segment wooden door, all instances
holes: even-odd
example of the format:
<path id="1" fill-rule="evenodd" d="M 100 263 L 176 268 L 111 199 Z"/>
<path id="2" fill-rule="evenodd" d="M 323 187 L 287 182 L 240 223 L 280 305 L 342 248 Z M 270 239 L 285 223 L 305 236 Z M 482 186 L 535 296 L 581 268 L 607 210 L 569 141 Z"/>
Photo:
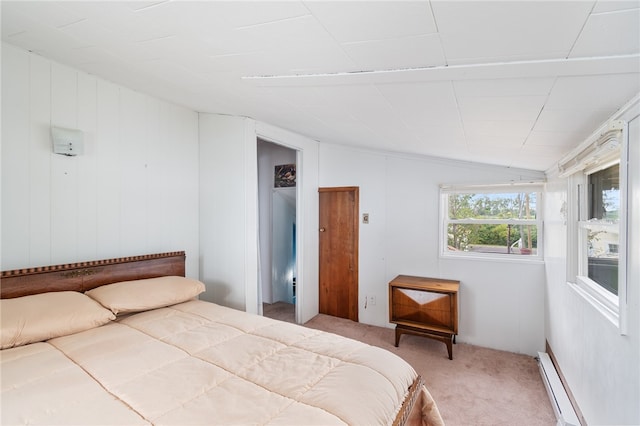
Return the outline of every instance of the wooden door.
<path id="1" fill-rule="evenodd" d="M 358 321 L 358 248 L 359 230 L 358 226 L 359 204 L 359 187 L 338 187 L 336 188 L 319 188 L 319 257 L 319 312 L 330 315 Z"/>

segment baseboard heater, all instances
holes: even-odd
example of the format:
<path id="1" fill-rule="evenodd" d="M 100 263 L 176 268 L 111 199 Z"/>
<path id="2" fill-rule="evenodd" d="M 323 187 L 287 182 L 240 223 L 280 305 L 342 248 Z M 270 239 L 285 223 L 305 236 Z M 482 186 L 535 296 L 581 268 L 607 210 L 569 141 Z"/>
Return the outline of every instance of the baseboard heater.
<path id="1" fill-rule="evenodd" d="M 580 426 L 580 423 L 554 365 L 548 354 L 543 352 L 538 352 L 538 364 L 542 378 L 544 384 L 548 394 L 557 419 L 557 426 Z"/>

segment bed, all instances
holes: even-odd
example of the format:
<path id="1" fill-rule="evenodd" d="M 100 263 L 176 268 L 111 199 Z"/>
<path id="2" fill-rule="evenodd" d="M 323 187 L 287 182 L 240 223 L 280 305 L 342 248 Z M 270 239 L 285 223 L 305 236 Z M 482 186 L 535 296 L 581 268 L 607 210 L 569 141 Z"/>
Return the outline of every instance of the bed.
<path id="1" fill-rule="evenodd" d="M 197 299 L 206 288 L 201 282 L 185 277 L 184 252 L 165 253 L 2 272 L 0 287 L 2 327 L 0 423 L 4 424 L 117 425 L 242 425 L 246 424 L 295 425 L 443 425 L 438 409 L 422 380 L 409 364 L 389 351 L 328 333 L 243 312 Z"/>

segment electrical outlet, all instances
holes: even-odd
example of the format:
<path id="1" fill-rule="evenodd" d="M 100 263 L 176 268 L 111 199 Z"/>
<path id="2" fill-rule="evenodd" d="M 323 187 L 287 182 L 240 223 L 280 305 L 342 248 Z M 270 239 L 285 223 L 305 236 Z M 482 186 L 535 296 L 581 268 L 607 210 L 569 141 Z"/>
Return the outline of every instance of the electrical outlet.
<path id="1" fill-rule="evenodd" d="M 363 213 L 363 224 L 368 224 L 369 222 L 369 213 Z"/>
<path id="2" fill-rule="evenodd" d="M 374 296 L 369 296 L 369 301 L 370 305 L 374 306 L 375 304 L 376 306 L 376 297 Z"/>

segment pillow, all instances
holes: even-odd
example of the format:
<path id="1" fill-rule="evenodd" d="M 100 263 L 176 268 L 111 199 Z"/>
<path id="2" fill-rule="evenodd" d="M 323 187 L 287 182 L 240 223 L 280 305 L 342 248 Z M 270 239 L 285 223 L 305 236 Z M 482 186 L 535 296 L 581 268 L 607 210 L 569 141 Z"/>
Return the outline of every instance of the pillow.
<path id="1" fill-rule="evenodd" d="M 75 333 L 103 325 L 116 318 L 113 313 L 82 293 L 71 291 L 62 291 L 60 292 L 52 292 L 0 300 L 1 331 L 0 336 L 2 349 L 23 345 Z"/>
<path id="2" fill-rule="evenodd" d="M 111 310 L 114 314 L 143 311 L 180 303 L 194 298 L 206 290 L 205 285 L 197 280 L 176 276 L 166 276 L 161 277 L 120 282 L 102 286 L 88 291 L 84 293 L 105 307 Z"/>

